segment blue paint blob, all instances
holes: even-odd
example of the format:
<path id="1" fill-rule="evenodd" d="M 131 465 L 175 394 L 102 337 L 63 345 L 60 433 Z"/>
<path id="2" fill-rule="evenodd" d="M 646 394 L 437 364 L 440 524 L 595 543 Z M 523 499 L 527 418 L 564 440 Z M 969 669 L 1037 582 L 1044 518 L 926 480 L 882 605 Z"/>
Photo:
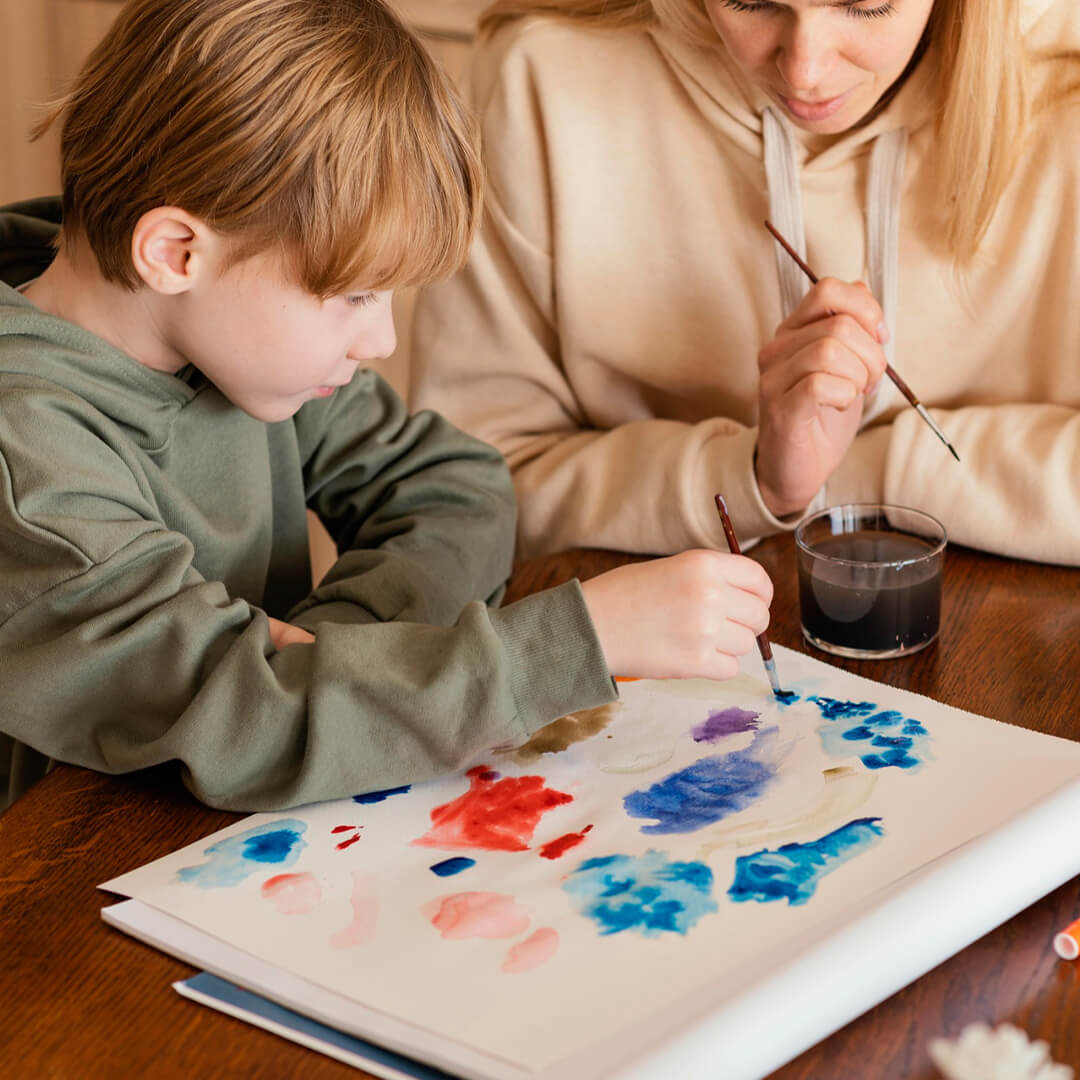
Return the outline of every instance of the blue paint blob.
<path id="1" fill-rule="evenodd" d="M 382 802 L 391 796 L 406 793 L 411 789 L 411 785 L 404 785 L 399 787 L 366 793 L 352 796 L 352 800 L 356 803 L 364 805 Z"/>
<path id="2" fill-rule="evenodd" d="M 308 826 L 298 819 L 286 819 L 279 821 L 266 823 L 220 841 L 204 850 L 210 861 L 199 866 L 182 868 L 177 873 L 177 880 L 204 888 L 218 888 L 235 886 L 257 871 L 269 865 L 284 868 L 295 864 L 307 843 L 300 838 Z"/>
<path id="3" fill-rule="evenodd" d="M 780 689 L 779 691 L 774 691 L 774 698 L 780 703 L 784 705 L 789 705 L 799 700 L 799 695 L 793 691 Z"/>
<path id="4" fill-rule="evenodd" d="M 784 844 L 774 851 L 767 850 L 736 858 L 735 879 L 727 894 L 736 902 L 786 900 L 790 906 L 802 906 L 813 896 L 821 878 L 876 843 L 884 833 L 880 818 L 862 818 L 854 820 L 813 842 Z"/>
<path id="5" fill-rule="evenodd" d="M 824 718 L 830 720 L 868 715 L 878 707 L 874 704 L 867 702 L 850 702 L 816 695 L 808 698 L 807 700 L 816 704 Z"/>
<path id="6" fill-rule="evenodd" d="M 656 823 L 640 827 L 643 833 L 654 834 L 687 833 L 714 823 L 733 813 L 740 811 L 762 796 L 777 770 L 775 762 L 761 760 L 754 755 L 759 752 L 761 737 L 777 729 L 771 728 L 758 733 L 750 747 L 726 755 L 705 757 L 645 789 L 632 792 L 624 797 L 624 807 L 631 817 L 656 819 Z"/>
<path id="7" fill-rule="evenodd" d="M 926 727 L 915 719 L 907 718 L 898 710 L 883 710 L 875 712 L 877 706 L 868 702 L 844 702 L 833 699 L 813 697 L 809 699 L 817 704 L 828 724 L 818 729 L 824 750 L 832 757 L 849 757 L 854 753 L 859 754 L 861 762 L 867 769 L 874 770 L 893 767 L 905 770 L 917 769 L 932 756 L 929 749 L 930 735 Z"/>
<path id="8" fill-rule="evenodd" d="M 569 875 L 562 886 L 580 912 L 595 921 L 602 936 L 633 929 L 646 937 L 656 937 L 664 933 L 686 934 L 703 915 L 718 910 L 713 895 L 713 874 L 707 865 L 699 862 L 671 862 L 664 852 L 651 850 L 640 856 L 615 855 L 585 860 Z"/>
<path id="9" fill-rule="evenodd" d="M 760 713 L 742 709 L 736 706 L 732 706 L 723 710 L 711 711 L 705 721 L 692 729 L 691 733 L 695 742 L 715 742 L 728 735 L 757 729 Z"/>
<path id="10" fill-rule="evenodd" d="M 455 875 L 475 865 L 477 861 L 471 858 L 461 856 L 448 858 L 429 867 L 434 874 L 441 877 L 447 877 Z"/>

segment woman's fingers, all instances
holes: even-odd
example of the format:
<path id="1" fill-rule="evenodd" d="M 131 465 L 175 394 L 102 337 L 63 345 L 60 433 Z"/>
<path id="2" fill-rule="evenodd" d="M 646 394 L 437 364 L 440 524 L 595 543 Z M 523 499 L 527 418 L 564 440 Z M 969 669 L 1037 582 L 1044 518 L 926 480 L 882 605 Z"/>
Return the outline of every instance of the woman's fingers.
<path id="1" fill-rule="evenodd" d="M 789 331 L 766 345 L 759 353 L 758 362 L 763 382 L 772 374 L 773 389 L 781 393 L 786 392 L 807 375 L 815 371 L 850 379 L 855 389 L 865 393 L 871 391 L 885 370 L 886 358 L 881 345 L 869 336 L 861 325 L 848 314 L 840 314 L 827 317 L 806 326 Z"/>
<path id="2" fill-rule="evenodd" d="M 873 340 L 883 345 L 888 339 L 888 333 L 881 306 L 863 282 L 845 282 L 835 278 L 821 278 L 811 289 L 795 309 L 777 328 L 776 337 L 786 331 L 798 329 L 834 315 L 844 313 L 852 317 Z"/>

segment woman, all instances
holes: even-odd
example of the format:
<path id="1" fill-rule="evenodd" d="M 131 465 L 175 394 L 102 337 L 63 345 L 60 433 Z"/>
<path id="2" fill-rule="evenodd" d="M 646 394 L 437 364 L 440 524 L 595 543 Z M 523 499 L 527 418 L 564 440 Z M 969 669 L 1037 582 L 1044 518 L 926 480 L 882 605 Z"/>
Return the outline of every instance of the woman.
<path id="1" fill-rule="evenodd" d="M 420 297 L 414 334 L 416 398 L 502 449 L 513 471 L 520 502 L 520 555 L 589 545 L 656 554 L 724 543 L 711 495 L 726 495 L 739 536 L 750 539 L 790 527 L 810 509 L 839 502 L 880 500 L 916 506 L 942 519 L 955 542 L 1038 560 L 1080 565 L 1080 111 L 1076 96 L 1080 6 L 1071 0 L 503 0 L 484 16 L 471 89 L 484 131 L 490 188 L 486 221 L 466 271 Z M 887 359 L 918 394 L 959 454 L 959 464 L 883 373 Z M 769 217 L 822 279 L 814 287 L 764 229 Z"/>

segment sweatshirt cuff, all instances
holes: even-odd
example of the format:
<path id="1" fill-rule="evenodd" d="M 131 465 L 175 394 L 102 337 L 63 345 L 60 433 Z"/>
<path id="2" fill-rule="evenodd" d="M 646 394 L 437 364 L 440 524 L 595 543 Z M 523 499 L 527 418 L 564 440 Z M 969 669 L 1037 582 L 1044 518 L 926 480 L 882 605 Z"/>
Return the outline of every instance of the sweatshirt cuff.
<path id="1" fill-rule="evenodd" d="M 616 686 L 608 670 L 579 582 L 575 579 L 562 585 L 531 595 L 490 613 L 491 623 L 502 642 L 508 657 L 512 691 L 517 706 L 519 720 L 528 735 L 566 714 L 612 702 L 618 698 Z"/>
<path id="2" fill-rule="evenodd" d="M 702 526 L 710 547 L 727 551 L 726 539 L 713 502 L 713 494 L 720 493 L 726 501 L 741 548 L 747 549 L 764 537 L 775 533 L 793 530 L 806 511 L 783 518 L 775 517 L 764 502 L 757 484 L 754 461 L 758 430 L 756 426 L 744 429 L 734 435 L 719 436 L 705 445 L 708 461 L 705 472 L 709 489 L 701 504 L 708 512 L 703 513 Z"/>

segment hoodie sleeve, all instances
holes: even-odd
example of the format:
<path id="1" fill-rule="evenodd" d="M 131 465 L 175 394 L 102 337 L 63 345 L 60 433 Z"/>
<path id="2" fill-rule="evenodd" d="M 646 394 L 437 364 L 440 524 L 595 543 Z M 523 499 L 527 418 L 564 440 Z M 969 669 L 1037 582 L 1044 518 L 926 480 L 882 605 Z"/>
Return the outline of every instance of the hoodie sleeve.
<path id="1" fill-rule="evenodd" d="M 521 29 L 502 33 L 476 53 L 472 96 L 482 123 L 488 179 L 484 223 L 465 269 L 450 279 L 424 288 L 417 299 L 411 345 L 413 405 L 438 409 L 460 427 L 500 448 L 510 466 L 519 502 L 519 555 L 529 557 L 574 547 L 600 547 L 640 553 L 670 554 L 692 547 L 726 548 L 711 499 L 712 492 L 724 492 L 733 508 L 736 529 L 745 542 L 791 527 L 773 516 L 760 497 L 752 464 L 758 429 L 719 415 L 693 423 L 646 415 L 607 426 L 588 416 L 562 358 L 574 344 L 560 338 L 559 266 L 554 238 L 561 197 L 582 203 L 591 197 L 591 179 L 555 169 L 551 157 L 556 132 L 563 152 L 580 126 L 580 103 L 554 82 L 562 66 L 553 61 L 542 71 L 529 52 L 535 34 L 550 53 L 552 28 L 527 22 Z M 611 379 L 610 393 L 620 393 L 604 357 L 592 357 L 590 379 Z"/>
<path id="2" fill-rule="evenodd" d="M 826 503 L 880 501 L 919 508 L 945 523 L 950 542 L 1014 557 L 1080 567 L 1080 409 L 1059 404 L 1007 403 L 930 410 L 961 459 L 957 464 L 914 409 L 904 409 L 888 423 L 862 431 L 826 484 Z"/>
<path id="3" fill-rule="evenodd" d="M 497 602 L 511 570 L 516 514 L 513 490 L 505 463 L 496 449 L 461 432 L 432 411 L 410 416 L 395 392 L 376 373 L 364 371 L 324 409 L 304 407 L 295 419 L 308 506 L 318 514 L 337 546 L 339 557 L 315 591 L 290 614 L 290 620 L 311 628 L 320 621 L 404 621 L 450 625 L 470 600 Z"/>
<path id="4" fill-rule="evenodd" d="M 497 468 L 468 465 L 479 450 L 431 418 L 371 425 L 372 456 L 345 453 L 336 433 L 308 445 L 312 496 L 350 548 L 339 575 L 304 606 L 316 643 L 274 649 L 265 612 L 200 574 L 192 541 L 164 524 L 152 491 L 127 467 L 122 450 L 98 437 L 77 400 L 37 391 L 23 395 L 6 424 L 0 466 L 0 723 L 15 739 L 60 760 L 114 774 L 176 760 L 191 791 L 209 805 L 236 810 L 268 810 L 422 780 L 458 767 L 495 746 L 518 744 L 543 725 L 566 712 L 612 700 L 615 693 L 577 582 L 493 611 L 473 596 L 495 592 L 505 576 L 505 496 Z M 429 556 L 439 575 L 464 578 L 437 588 L 424 565 Z M 373 505 L 348 493 L 370 483 Z M 445 470 L 438 482 L 422 479 L 428 469 Z M 494 540 L 481 541 L 485 522 Z"/>

